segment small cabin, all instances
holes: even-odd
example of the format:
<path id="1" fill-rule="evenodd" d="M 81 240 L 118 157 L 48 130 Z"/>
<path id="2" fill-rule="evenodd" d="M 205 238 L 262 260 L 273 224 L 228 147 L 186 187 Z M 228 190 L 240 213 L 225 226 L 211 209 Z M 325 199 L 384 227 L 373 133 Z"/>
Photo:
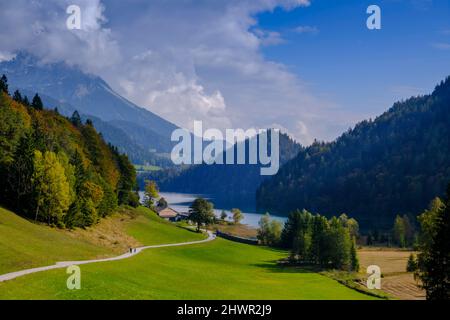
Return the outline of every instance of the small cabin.
<path id="1" fill-rule="evenodd" d="M 179 220 L 177 218 L 179 215 L 179 213 L 173 209 L 169 207 L 165 208 L 157 210 L 157 212 L 158 216 L 166 220 L 171 221 L 175 221 Z"/>

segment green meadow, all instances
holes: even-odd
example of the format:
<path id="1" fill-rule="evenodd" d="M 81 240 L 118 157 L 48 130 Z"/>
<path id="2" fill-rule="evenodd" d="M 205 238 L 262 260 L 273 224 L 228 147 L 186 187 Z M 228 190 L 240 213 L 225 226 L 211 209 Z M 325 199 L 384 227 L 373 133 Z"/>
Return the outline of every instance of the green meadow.
<path id="1" fill-rule="evenodd" d="M 126 232 L 144 245 L 149 245 L 168 244 L 186 242 L 202 240 L 206 238 L 206 236 L 177 226 L 174 224 L 159 218 L 156 214 L 144 207 L 140 207 L 137 209 L 133 209 L 136 215 L 135 219 L 126 224 Z"/>
<path id="2" fill-rule="evenodd" d="M 149 172 L 160 171 L 161 169 L 161 167 L 149 165 L 134 165 L 134 166 L 137 171 L 144 172 Z"/>
<path id="3" fill-rule="evenodd" d="M 44 226 L 37 225 L 26 220 L 7 210 L 0 208 L 0 274 L 12 272 L 35 267 L 51 265 L 58 261 L 71 260 L 83 260 L 95 257 L 109 256 L 113 254 L 112 250 L 104 247 L 100 247 L 83 240 L 70 237 L 63 231 Z"/>
<path id="4" fill-rule="evenodd" d="M 372 298 L 346 287 L 327 277 L 316 273 L 293 268 L 284 268 L 277 265 L 276 261 L 286 256 L 286 252 L 263 247 L 252 246 L 232 242 L 222 239 L 217 239 L 211 242 L 179 247 L 169 247 L 145 250 L 140 254 L 129 259 L 119 261 L 98 263 L 81 266 L 81 290 L 68 290 L 66 286 L 67 276 L 65 269 L 53 270 L 26 276 L 0 284 L 0 299 L 347 299 L 372 299 Z M 10 271 L 16 263 L 15 271 L 27 266 L 19 256 L 27 252 L 32 265 L 46 265 L 45 261 L 61 261 L 104 253 L 104 249 L 73 239 L 68 240 L 56 230 L 32 224 L 14 216 L 1 210 L 0 231 L 4 230 L 5 226 L 20 222 L 36 232 L 27 239 L 18 228 L 6 227 L 9 233 L 9 239 L 0 232 L 0 270 L 4 273 Z M 144 245 L 185 242 L 204 239 L 203 235 L 197 234 L 161 220 L 148 210 L 139 208 L 134 219 L 125 223 L 126 231 Z M 9 242 L 21 242 L 20 249 L 15 252 L 5 253 L 5 241 L 10 249 Z M 39 242 L 32 240 L 44 230 L 49 234 L 45 237 L 41 236 Z M 35 257 L 45 252 L 47 259 L 40 260 Z M 67 243 L 73 241 L 73 247 Z M 11 259 L 6 264 L 4 259 Z M 48 240 L 47 247 L 43 244 Z"/>

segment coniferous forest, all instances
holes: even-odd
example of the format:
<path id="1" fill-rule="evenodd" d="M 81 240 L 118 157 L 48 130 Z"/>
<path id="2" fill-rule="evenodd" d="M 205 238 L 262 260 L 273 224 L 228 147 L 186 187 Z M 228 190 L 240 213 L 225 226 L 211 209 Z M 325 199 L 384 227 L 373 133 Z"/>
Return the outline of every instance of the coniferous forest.
<path id="1" fill-rule="evenodd" d="M 127 156 L 119 153 L 116 147 L 106 144 L 89 119 L 84 124 L 76 111 L 70 119 L 60 116 L 57 110 L 45 110 L 41 99 L 37 93 L 32 100 L 17 91 L 10 95 L 8 91 L 8 80 L 4 75 L 0 81 L 0 205 L 7 207 L 27 218 L 64 228 L 85 227 L 93 225 L 100 219 L 110 214 L 121 204 L 138 205 L 138 196 L 135 191 L 136 183 L 136 173 Z"/>
<path id="2" fill-rule="evenodd" d="M 437 86 L 433 93 L 429 95 L 416 97 L 397 103 L 389 110 L 374 120 L 363 121 L 331 143 L 317 142 L 300 152 L 297 156 L 282 167 L 277 175 L 263 182 L 257 191 L 257 205 L 259 209 L 284 214 L 297 209 L 304 209 L 329 216 L 340 213 L 345 213 L 357 219 L 363 229 L 390 228 L 397 214 L 415 216 L 424 210 L 434 197 L 443 196 L 450 179 L 450 77 Z"/>

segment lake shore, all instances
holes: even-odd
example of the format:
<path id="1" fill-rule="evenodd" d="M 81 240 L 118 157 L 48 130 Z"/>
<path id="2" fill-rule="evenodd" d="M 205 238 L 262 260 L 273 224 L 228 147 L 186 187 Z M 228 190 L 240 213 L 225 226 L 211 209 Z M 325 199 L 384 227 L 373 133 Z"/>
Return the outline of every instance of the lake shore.
<path id="1" fill-rule="evenodd" d="M 232 203 L 225 205 L 221 202 L 220 205 L 216 206 L 214 198 L 207 195 L 202 195 L 166 192 L 160 192 L 161 197 L 165 198 L 171 208 L 181 213 L 189 211 L 189 207 L 194 200 L 199 197 L 202 197 L 213 203 L 215 205 L 214 212 L 217 217 L 221 217 L 220 216 L 223 210 L 227 213 L 228 217 L 227 221 L 231 221 L 232 216 L 231 211 L 232 208 L 237 208 L 241 209 L 244 217 L 240 224 L 247 226 L 249 230 L 252 229 L 256 230 L 258 228 L 258 224 L 261 218 L 264 214 L 262 213 L 252 212 L 252 210 L 240 208 L 239 206 L 233 206 Z M 279 216 L 271 215 L 272 219 L 279 221 L 283 224 L 288 218 Z M 140 192 L 141 198 L 143 198 L 143 194 L 144 193 Z"/>

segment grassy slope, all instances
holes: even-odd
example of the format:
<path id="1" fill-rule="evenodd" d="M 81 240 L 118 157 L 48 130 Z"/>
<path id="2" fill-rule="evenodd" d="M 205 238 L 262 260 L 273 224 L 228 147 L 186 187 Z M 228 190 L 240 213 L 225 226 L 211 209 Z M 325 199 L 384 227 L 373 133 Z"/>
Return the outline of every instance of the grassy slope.
<path id="1" fill-rule="evenodd" d="M 41 266 L 51 265 L 59 261 L 83 260 L 118 255 L 126 251 L 127 245 L 112 246 L 113 240 L 124 242 L 130 240 L 125 238 L 127 232 L 136 239 L 130 243 L 148 245 L 175 242 L 193 241 L 202 238 L 202 236 L 191 232 L 175 228 L 158 217 L 148 209 L 142 208 L 102 221 L 99 226 L 86 231 L 80 230 L 71 233 L 34 224 L 0 207 L 0 274 Z M 109 242 L 104 240 L 105 236 L 112 238 Z M 114 236 L 110 237 L 112 232 Z"/>
<path id="2" fill-rule="evenodd" d="M 77 259 L 85 259 L 112 254 L 112 251 L 106 248 L 95 245 L 87 241 L 75 239 L 69 236 L 62 231 L 34 224 L 23 219 L 13 213 L 0 207 L 0 272 L 1 274 L 39 266 L 44 266 L 53 264 L 58 261 Z"/>
<path id="3" fill-rule="evenodd" d="M 147 250 L 137 256 L 126 260 L 81 266 L 82 274 L 82 289 L 78 291 L 69 291 L 66 287 L 67 276 L 64 269 L 55 270 L 30 275 L 0 284 L 0 299 L 368 299 L 369 297 L 347 288 L 322 275 L 277 267 L 275 261 L 285 256 L 284 252 L 271 249 L 240 244 L 220 239 L 213 242 L 191 246 L 153 249 Z M 0 232 L 0 265 L 4 263 L 5 251 L 4 243 L 16 242 L 21 244 L 19 249 L 9 256 L 14 260 L 17 255 L 26 252 L 35 260 L 37 253 L 51 255 L 46 251 L 53 252 L 52 258 L 59 261 L 62 254 L 90 254 L 94 252 L 90 245 L 77 243 L 62 236 L 55 230 L 40 226 L 35 226 L 19 218 L 9 217 L 1 219 L 0 231 L 8 230 L 10 237 L 6 237 Z M 140 207 L 136 219 L 124 222 L 125 229 L 143 244 L 148 244 L 181 242 L 201 239 L 201 235 L 183 230 L 161 220 L 147 210 Z M 27 228 L 28 238 L 17 236 L 19 227 Z M 39 235 L 45 229 L 45 236 Z M 16 240 L 11 242 L 11 235 Z M 48 240 L 52 243 L 54 247 L 50 246 Z M 42 244 L 36 246 L 37 241 Z"/>
<path id="4" fill-rule="evenodd" d="M 171 223 L 161 219 L 155 214 L 142 206 L 135 211 L 139 214 L 135 220 L 127 224 L 126 229 L 127 233 L 145 245 L 164 244 L 185 242 L 205 239 L 204 235 L 189 231 L 185 229 L 175 226 Z"/>

